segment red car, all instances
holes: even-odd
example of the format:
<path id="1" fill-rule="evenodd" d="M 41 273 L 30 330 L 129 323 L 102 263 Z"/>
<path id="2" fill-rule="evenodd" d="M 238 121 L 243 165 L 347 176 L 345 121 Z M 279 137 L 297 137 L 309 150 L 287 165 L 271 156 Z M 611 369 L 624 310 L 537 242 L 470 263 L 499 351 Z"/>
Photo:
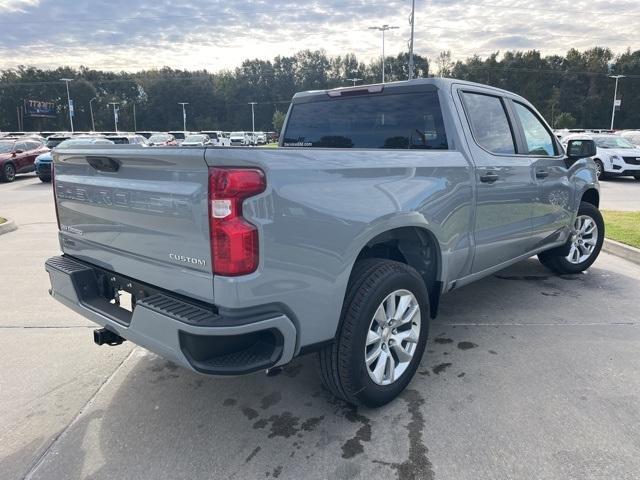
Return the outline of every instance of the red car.
<path id="1" fill-rule="evenodd" d="M 35 158 L 39 155 L 48 151 L 48 148 L 39 140 L 27 138 L 11 139 L 0 139 L 0 182 L 12 182 L 15 178 L 16 174 L 28 173 L 35 170 L 34 164 Z"/>

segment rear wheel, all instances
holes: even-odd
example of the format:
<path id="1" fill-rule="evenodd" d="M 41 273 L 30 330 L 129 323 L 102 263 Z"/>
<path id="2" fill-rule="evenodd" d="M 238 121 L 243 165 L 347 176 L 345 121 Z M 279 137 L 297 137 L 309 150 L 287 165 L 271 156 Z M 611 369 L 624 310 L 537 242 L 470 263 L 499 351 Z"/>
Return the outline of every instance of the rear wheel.
<path id="1" fill-rule="evenodd" d="M 580 273 L 590 267 L 596 260 L 601 250 L 604 239 L 605 228 L 602 216 L 598 208 L 588 202 L 581 202 L 577 216 L 572 227 L 570 237 L 566 245 L 560 248 L 538 254 L 538 257 L 542 264 L 557 273 L 568 274 Z"/>
<path id="2" fill-rule="evenodd" d="M 0 171 L 0 181 L 5 182 L 11 182 L 15 180 L 16 171 L 15 166 L 11 163 L 7 161 Z"/>
<path id="3" fill-rule="evenodd" d="M 355 265 L 345 299 L 340 326 L 334 343 L 318 353 L 318 360 L 321 377 L 324 384 L 333 394 L 352 404 L 376 407 L 386 404 L 400 394 L 412 379 L 419 364 L 427 341 L 429 321 L 429 303 L 427 291 L 423 280 L 416 270 L 399 262 L 370 258 Z"/>

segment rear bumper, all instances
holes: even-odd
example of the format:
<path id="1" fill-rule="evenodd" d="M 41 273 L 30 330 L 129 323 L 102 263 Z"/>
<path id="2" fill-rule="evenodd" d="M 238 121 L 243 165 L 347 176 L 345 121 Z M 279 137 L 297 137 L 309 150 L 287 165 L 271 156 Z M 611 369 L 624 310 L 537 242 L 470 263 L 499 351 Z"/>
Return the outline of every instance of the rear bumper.
<path id="1" fill-rule="evenodd" d="M 113 274 L 87 263 L 65 256 L 51 257 L 45 264 L 51 283 L 51 296 L 84 317 L 157 354 L 189 369 L 211 375 L 235 375 L 244 374 L 288 363 L 294 356 L 297 334 L 294 324 L 284 313 L 275 312 L 271 309 L 252 309 L 250 315 L 222 315 L 212 307 L 188 301 L 126 278 Z M 132 313 L 110 302 L 104 294 L 106 282 L 111 282 L 119 289 L 146 292 L 137 300 Z"/>

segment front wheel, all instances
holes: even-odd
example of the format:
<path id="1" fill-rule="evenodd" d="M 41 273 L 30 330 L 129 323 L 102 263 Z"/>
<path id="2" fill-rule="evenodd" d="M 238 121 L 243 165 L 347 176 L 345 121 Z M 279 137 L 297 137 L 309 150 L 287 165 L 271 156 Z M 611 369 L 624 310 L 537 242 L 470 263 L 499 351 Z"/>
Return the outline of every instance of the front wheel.
<path id="1" fill-rule="evenodd" d="M 595 159 L 594 161 L 596 168 L 596 176 L 598 180 L 599 180 L 603 179 L 605 175 L 604 172 L 604 167 L 602 161 L 598 159 Z"/>
<path id="2" fill-rule="evenodd" d="M 0 181 L 5 182 L 13 182 L 15 179 L 16 171 L 14 165 L 11 163 L 6 163 L 2 168 L 0 171 Z"/>
<path id="3" fill-rule="evenodd" d="M 44 183 L 50 183 L 51 181 L 51 177 L 49 176 L 39 176 L 40 181 Z"/>
<path id="4" fill-rule="evenodd" d="M 544 266 L 558 273 L 565 274 L 572 274 L 579 273 L 589 268 L 597 259 L 603 244 L 605 232 L 605 225 L 601 214 L 597 207 L 587 202 L 581 202 L 576 218 L 572 226 L 569 240 L 565 246 L 538 254 L 539 259 Z"/>
<path id="5" fill-rule="evenodd" d="M 389 402 L 399 395 L 410 382 L 421 360 L 428 336 L 429 316 L 429 298 L 423 279 L 415 269 L 399 262 L 379 259 L 369 259 L 357 263 L 349 283 L 341 318 L 341 324 L 333 344 L 326 347 L 317 354 L 322 383 L 335 395 L 352 404 L 379 407 Z"/>

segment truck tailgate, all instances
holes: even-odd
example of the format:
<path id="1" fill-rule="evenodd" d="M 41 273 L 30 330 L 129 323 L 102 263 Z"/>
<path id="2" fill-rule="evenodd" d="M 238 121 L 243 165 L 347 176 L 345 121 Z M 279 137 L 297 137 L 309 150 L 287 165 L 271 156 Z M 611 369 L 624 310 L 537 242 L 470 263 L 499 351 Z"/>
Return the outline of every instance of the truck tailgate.
<path id="1" fill-rule="evenodd" d="M 115 145 L 107 147 L 90 145 L 54 151 L 55 191 L 60 227 L 60 243 L 64 253 L 134 279 L 139 279 L 161 288 L 213 303 L 213 285 L 208 216 L 208 168 L 204 159 L 204 149 L 168 148 L 147 148 Z"/>

